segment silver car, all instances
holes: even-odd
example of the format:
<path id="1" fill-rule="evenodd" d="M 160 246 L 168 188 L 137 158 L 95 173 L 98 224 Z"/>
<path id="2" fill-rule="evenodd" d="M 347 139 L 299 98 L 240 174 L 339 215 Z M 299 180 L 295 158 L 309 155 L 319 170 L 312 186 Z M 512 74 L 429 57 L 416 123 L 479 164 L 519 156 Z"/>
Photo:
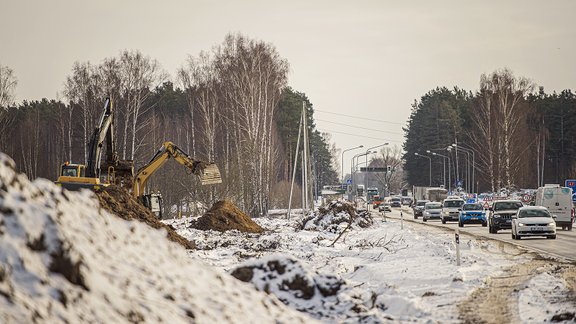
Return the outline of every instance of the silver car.
<path id="1" fill-rule="evenodd" d="M 440 219 L 441 217 L 442 207 L 442 203 L 438 202 L 429 202 L 425 204 L 423 214 L 423 221 L 425 222 L 430 219 Z"/>
<path id="2" fill-rule="evenodd" d="M 552 215 L 551 215 L 546 207 L 536 206 L 528 206 L 518 209 L 516 215 L 512 216 L 512 238 L 518 240 L 525 236 L 544 236 L 549 239 L 556 239 L 556 223 Z"/>

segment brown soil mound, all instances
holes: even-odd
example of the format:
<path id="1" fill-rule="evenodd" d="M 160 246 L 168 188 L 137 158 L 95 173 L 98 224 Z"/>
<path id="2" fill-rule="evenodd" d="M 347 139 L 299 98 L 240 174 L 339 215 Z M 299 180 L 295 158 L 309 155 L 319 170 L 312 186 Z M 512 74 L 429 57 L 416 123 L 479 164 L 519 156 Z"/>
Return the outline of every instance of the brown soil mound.
<path id="1" fill-rule="evenodd" d="M 172 241 L 178 243 L 188 249 L 194 249 L 195 245 L 194 242 L 189 241 L 175 232 L 173 228 L 159 221 L 152 212 L 138 202 L 124 189 L 118 186 L 111 185 L 103 190 L 96 193 L 99 201 L 102 208 L 119 217 L 126 220 L 139 220 L 156 229 L 163 228 L 167 230 L 167 238 Z"/>
<path id="2" fill-rule="evenodd" d="M 202 230 L 214 230 L 222 232 L 229 230 L 238 230 L 242 232 L 257 233 L 261 233 L 265 230 L 257 224 L 247 215 L 231 202 L 227 200 L 219 201 L 214 204 L 210 210 L 209 210 L 192 225 L 192 227 Z"/>

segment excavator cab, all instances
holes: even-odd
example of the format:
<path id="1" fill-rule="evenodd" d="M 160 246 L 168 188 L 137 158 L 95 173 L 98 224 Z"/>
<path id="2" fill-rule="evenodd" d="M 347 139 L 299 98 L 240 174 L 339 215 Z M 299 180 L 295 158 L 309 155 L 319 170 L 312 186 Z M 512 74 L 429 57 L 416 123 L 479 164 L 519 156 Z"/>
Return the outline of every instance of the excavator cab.
<path id="1" fill-rule="evenodd" d="M 70 164 L 69 162 L 65 162 L 67 163 L 62 164 L 59 176 L 72 177 L 84 177 L 85 175 L 85 165 L 79 164 Z"/>
<path id="2" fill-rule="evenodd" d="M 99 178 L 86 177 L 86 166 L 82 164 L 72 164 L 68 162 L 64 162 L 61 166 L 58 179 L 56 182 L 57 185 L 69 190 L 79 190 L 83 188 L 86 188 L 94 190 L 99 190 L 109 185 L 107 183 L 101 182 Z"/>

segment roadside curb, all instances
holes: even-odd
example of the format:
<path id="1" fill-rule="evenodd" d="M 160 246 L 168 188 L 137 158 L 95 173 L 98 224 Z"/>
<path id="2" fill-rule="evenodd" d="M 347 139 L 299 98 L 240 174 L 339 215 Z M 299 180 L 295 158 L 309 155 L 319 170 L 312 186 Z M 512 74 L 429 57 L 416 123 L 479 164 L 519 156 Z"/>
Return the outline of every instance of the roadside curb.
<path id="1" fill-rule="evenodd" d="M 543 258 L 551 258 L 557 261 L 562 262 L 576 263 L 576 258 L 564 256 L 537 248 L 523 245 L 515 242 L 509 242 L 499 238 L 495 237 L 486 236 L 486 235 L 469 232 L 464 229 L 460 228 L 459 231 L 461 236 L 462 234 L 478 239 L 485 239 L 497 241 L 514 247 L 520 249 L 530 252 L 534 253 Z M 414 217 L 411 209 L 402 207 L 400 211 L 404 213 L 408 214 L 412 216 L 411 218 L 404 217 L 403 220 L 412 223 L 431 227 L 443 230 L 447 232 L 454 233 L 456 232 L 455 229 L 432 223 L 422 222 L 412 218 Z M 394 217 L 386 216 L 386 218 L 391 218 L 397 220 L 401 219 L 398 217 Z M 382 216 L 382 213 L 376 212 L 381 216 Z"/>

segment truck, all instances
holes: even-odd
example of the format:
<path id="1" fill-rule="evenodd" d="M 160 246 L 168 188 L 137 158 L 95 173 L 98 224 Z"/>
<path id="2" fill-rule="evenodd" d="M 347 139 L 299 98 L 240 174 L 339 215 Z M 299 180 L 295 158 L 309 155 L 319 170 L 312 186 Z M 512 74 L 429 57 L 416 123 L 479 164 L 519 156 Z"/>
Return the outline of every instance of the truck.
<path id="1" fill-rule="evenodd" d="M 535 205 L 546 207 L 548 210 L 555 218 L 556 225 L 564 230 L 568 230 L 571 231 L 574 220 L 574 209 L 572 201 L 572 188 L 568 187 L 562 187 L 557 184 L 545 184 L 545 187 L 539 187 L 536 193 L 535 201 Z"/>
<path id="2" fill-rule="evenodd" d="M 359 184 L 361 185 L 357 185 L 357 197 L 363 197 L 364 195 L 364 187 L 365 189 L 364 185 Z"/>
<path id="3" fill-rule="evenodd" d="M 373 187 L 369 187 L 368 189 L 367 187 L 367 200 L 370 204 L 373 200 L 374 196 L 380 195 L 379 194 L 378 188 Z"/>
<path id="4" fill-rule="evenodd" d="M 374 197 L 373 195 L 372 204 L 374 209 L 376 209 L 378 208 L 380 204 L 384 202 L 384 197 L 380 195 L 375 195 Z"/>
<path id="5" fill-rule="evenodd" d="M 448 197 L 448 192 L 445 188 L 435 187 L 413 186 L 412 195 L 413 193 L 413 202 L 420 200 L 428 200 L 431 202 L 441 202 Z"/>

